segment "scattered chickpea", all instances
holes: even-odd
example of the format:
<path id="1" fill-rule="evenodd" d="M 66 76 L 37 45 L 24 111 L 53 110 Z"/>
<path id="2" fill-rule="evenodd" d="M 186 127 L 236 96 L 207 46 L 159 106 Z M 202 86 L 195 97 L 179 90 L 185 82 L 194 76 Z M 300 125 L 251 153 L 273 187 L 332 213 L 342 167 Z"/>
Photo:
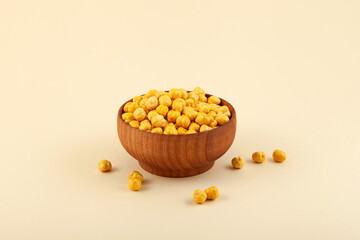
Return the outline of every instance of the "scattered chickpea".
<path id="1" fill-rule="evenodd" d="M 122 114 L 122 118 L 126 123 L 130 123 L 134 118 L 133 113 L 124 113 Z"/>
<path id="2" fill-rule="evenodd" d="M 152 127 L 150 121 L 146 119 L 140 122 L 140 124 L 139 129 L 141 130 L 148 131 L 146 130 L 151 130 Z"/>
<path id="3" fill-rule="evenodd" d="M 220 98 L 216 96 L 212 96 L 208 98 L 208 103 L 211 104 L 215 104 L 219 105 L 221 102 Z"/>
<path id="4" fill-rule="evenodd" d="M 224 114 L 220 113 L 215 117 L 215 119 L 219 125 L 223 125 L 228 122 L 229 122 L 229 118 Z"/>
<path id="5" fill-rule="evenodd" d="M 101 172 L 103 172 L 110 171 L 112 168 L 111 162 L 107 160 L 102 160 L 98 163 L 98 167 Z"/>
<path id="6" fill-rule="evenodd" d="M 199 190 L 195 190 L 194 195 L 193 193 L 193 198 L 196 203 L 201 204 L 205 202 L 207 198 L 207 194 L 203 191 Z"/>
<path id="7" fill-rule="evenodd" d="M 159 103 L 162 105 L 169 107 L 172 105 L 172 101 L 170 97 L 168 95 L 164 95 L 159 98 Z"/>
<path id="8" fill-rule="evenodd" d="M 245 162 L 243 158 L 241 157 L 235 157 L 231 160 L 233 161 L 231 162 L 233 167 L 239 169 L 240 169 L 244 166 Z"/>
<path id="9" fill-rule="evenodd" d="M 191 121 L 189 117 L 185 115 L 181 115 L 181 116 L 177 118 L 176 123 L 179 127 L 188 128 L 188 125 L 189 127 Z"/>
<path id="10" fill-rule="evenodd" d="M 143 176 L 140 172 L 136 171 L 132 171 L 129 176 L 128 179 L 130 180 L 136 178 L 138 178 L 142 183 L 143 179 Z"/>
<path id="11" fill-rule="evenodd" d="M 163 129 L 160 127 L 155 127 L 157 128 L 153 128 L 151 131 L 152 133 L 156 133 L 161 134 L 163 133 Z"/>
<path id="12" fill-rule="evenodd" d="M 217 187 L 213 186 L 205 190 L 205 192 L 207 195 L 207 199 L 211 200 L 215 200 L 219 195 L 219 191 L 218 191 Z"/>
<path id="13" fill-rule="evenodd" d="M 171 110 L 170 110 L 167 115 L 167 120 L 172 123 L 175 123 L 178 117 L 180 117 L 181 113 L 179 111 Z"/>
<path id="14" fill-rule="evenodd" d="M 130 122 L 129 123 L 130 126 L 135 128 L 139 128 L 140 124 L 138 121 L 134 120 Z"/>
<path id="15" fill-rule="evenodd" d="M 206 125 L 202 125 L 200 128 L 200 132 L 204 132 L 207 131 L 212 130 L 212 128 Z"/>
<path id="16" fill-rule="evenodd" d="M 259 163 L 263 163 L 265 160 L 266 156 L 264 152 L 256 152 L 252 154 L 252 158 L 254 162 Z"/>
<path id="17" fill-rule="evenodd" d="M 128 183 L 129 188 L 134 191 L 136 191 L 140 190 L 142 183 L 140 180 L 141 179 L 135 178 L 131 179 L 130 179 Z"/>
<path id="18" fill-rule="evenodd" d="M 146 113 L 144 109 L 139 107 L 140 108 L 138 108 L 134 111 L 133 116 L 137 121 L 141 121 L 145 119 L 146 115 Z"/>
<path id="19" fill-rule="evenodd" d="M 274 161 L 280 163 L 286 160 L 286 153 L 284 151 L 280 150 L 275 150 L 273 153 L 273 157 Z"/>

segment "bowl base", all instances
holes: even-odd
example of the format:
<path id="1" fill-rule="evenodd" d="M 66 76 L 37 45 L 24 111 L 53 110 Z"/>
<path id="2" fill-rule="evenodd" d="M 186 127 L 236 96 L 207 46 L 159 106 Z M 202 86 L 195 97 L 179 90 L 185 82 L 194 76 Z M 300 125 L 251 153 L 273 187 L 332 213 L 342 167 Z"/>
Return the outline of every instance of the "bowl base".
<path id="1" fill-rule="evenodd" d="M 183 177 L 187 177 L 197 175 L 207 171 L 213 167 L 214 163 L 215 162 L 210 162 L 207 164 L 198 168 L 180 170 L 168 169 L 161 169 L 153 167 L 143 162 L 139 161 L 139 165 L 145 170 L 153 174 L 165 177 L 179 178 Z"/>

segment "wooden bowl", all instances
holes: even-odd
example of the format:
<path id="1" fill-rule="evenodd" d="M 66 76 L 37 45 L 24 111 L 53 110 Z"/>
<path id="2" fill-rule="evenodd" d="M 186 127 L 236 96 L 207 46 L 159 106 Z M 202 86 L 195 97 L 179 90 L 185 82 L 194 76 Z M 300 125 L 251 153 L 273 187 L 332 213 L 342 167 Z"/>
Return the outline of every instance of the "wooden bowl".
<path id="1" fill-rule="evenodd" d="M 215 161 L 223 155 L 231 146 L 235 136 L 236 130 L 236 112 L 232 105 L 221 98 L 222 105 L 228 106 L 231 113 L 230 121 L 222 126 L 212 130 L 200 133 L 181 135 L 169 135 L 153 133 L 140 130 L 132 127 L 123 121 L 121 117 L 124 105 L 131 100 L 124 103 L 119 109 L 117 117 L 117 125 L 118 135 L 121 143 L 127 152 L 133 157 L 138 160 L 141 167 L 148 172 L 158 175 L 168 177 L 186 177 L 196 175 L 204 172 L 208 170 L 213 166 Z M 207 94 L 207 97 L 212 96 Z"/>

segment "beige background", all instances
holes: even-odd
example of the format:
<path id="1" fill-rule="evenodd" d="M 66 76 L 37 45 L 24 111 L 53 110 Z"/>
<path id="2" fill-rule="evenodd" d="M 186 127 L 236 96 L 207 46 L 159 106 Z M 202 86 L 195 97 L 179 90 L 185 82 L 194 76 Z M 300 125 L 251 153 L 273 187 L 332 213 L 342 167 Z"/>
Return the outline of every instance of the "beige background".
<path id="1" fill-rule="evenodd" d="M 141 1 L 2 1 L 0 5 L 0 105 L 1 112 L 0 137 L 1 172 L 0 177 L 0 239 L 229 239 L 233 237 L 242 239 L 360 239 L 359 145 L 360 99 L 359 95 L 360 33 L 359 1 Z M 226 99 L 234 105 L 239 116 L 237 135 L 231 148 L 210 171 L 198 176 L 181 179 L 171 179 L 155 176 L 143 171 L 121 146 L 116 134 L 116 112 L 123 102 L 150 89 L 168 89 L 172 87 L 191 89 L 199 85 L 207 91 Z M 264 150 L 269 158 L 277 147 L 287 152 L 288 160 L 282 164 L 276 164 L 270 158 L 262 165 L 253 164 L 249 158 L 254 151 Z M 198 205 L 192 202 L 192 192 L 198 188 L 203 189 L 213 185 L 219 188 L 220 196 L 216 201 Z M 127 186 L 127 177 L 131 170 L 141 170 L 146 180 L 140 192 L 131 192 Z M 239 171 L 230 169 L 230 159 L 241 154 L 246 160 L 246 165 Z M 110 160 L 115 169 L 105 174 L 97 171 L 97 162 L 103 158 Z"/>

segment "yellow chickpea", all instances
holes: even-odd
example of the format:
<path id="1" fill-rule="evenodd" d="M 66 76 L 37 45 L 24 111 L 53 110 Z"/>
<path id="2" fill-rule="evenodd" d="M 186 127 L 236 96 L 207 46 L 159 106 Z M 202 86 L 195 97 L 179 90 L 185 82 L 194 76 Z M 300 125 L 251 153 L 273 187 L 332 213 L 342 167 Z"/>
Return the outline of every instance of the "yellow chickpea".
<path id="1" fill-rule="evenodd" d="M 147 117 L 151 122 L 152 117 L 157 116 L 155 115 L 159 115 L 157 111 L 156 110 L 152 110 L 148 113 Z"/>
<path id="2" fill-rule="evenodd" d="M 252 158 L 254 162 L 259 163 L 263 163 L 265 160 L 266 156 L 264 152 L 256 152 L 252 154 Z"/>
<path id="3" fill-rule="evenodd" d="M 165 127 L 167 125 L 167 121 L 163 118 L 165 117 L 161 115 L 157 115 L 153 117 L 152 116 L 151 122 L 153 126 L 158 127 Z"/>
<path id="4" fill-rule="evenodd" d="M 147 99 L 149 100 L 147 100 L 145 105 L 148 110 L 152 110 L 156 109 L 156 108 L 158 105 L 158 99 L 154 96 L 152 96 Z"/>
<path id="5" fill-rule="evenodd" d="M 209 127 L 213 128 L 217 126 L 218 123 L 217 122 L 214 118 L 210 116 L 210 120 Z"/>
<path id="6" fill-rule="evenodd" d="M 169 91 L 170 98 L 172 99 L 181 98 L 182 96 L 182 94 L 180 90 L 173 88 Z"/>
<path id="7" fill-rule="evenodd" d="M 182 96 L 180 96 L 184 99 L 187 99 L 188 97 L 188 93 L 184 88 L 180 88 L 179 91 L 181 92 Z"/>
<path id="8" fill-rule="evenodd" d="M 189 117 L 185 115 L 181 115 L 183 116 L 178 117 L 176 121 L 176 123 L 179 127 L 188 128 L 189 124 L 190 126 L 191 121 Z"/>
<path id="9" fill-rule="evenodd" d="M 171 98 L 167 95 L 161 95 L 163 96 L 159 97 L 159 103 L 162 105 L 169 107 L 172 105 L 172 101 Z"/>
<path id="10" fill-rule="evenodd" d="M 233 161 L 231 162 L 233 167 L 237 169 L 241 169 L 244 166 L 245 162 L 243 158 L 241 157 L 235 157 L 231 160 Z"/>
<path id="11" fill-rule="evenodd" d="M 200 94 L 199 97 L 199 101 L 202 102 L 206 103 L 207 101 L 207 97 L 204 95 Z"/>
<path id="12" fill-rule="evenodd" d="M 179 127 L 177 130 L 179 135 L 187 134 L 186 133 L 187 131 L 188 130 L 182 127 Z"/>
<path id="13" fill-rule="evenodd" d="M 170 110 L 167 115 L 167 120 L 171 123 L 175 123 L 178 117 L 180 117 L 181 113 L 179 111 L 171 110 Z"/>
<path id="14" fill-rule="evenodd" d="M 148 99 L 149 98 L 143 97 L 140 101 L 139 106 L 145 110 L 146 110 L 146 103 Z"/>
<path id="15" fill-rule="evenodd" d="M 134 112 L 138 107 L 139 109 L 139 104 L 135 102 L 132 102 L 128 107 L 128 112 Z"/>
<path id="16" fill-rule="evenodd" d="M 199 124 L 200 125 L 208 125 L 210 122 L 210 117 L 208 116 L 204 113 L 198 113 L 197 118 L 196 116 L 195 122 Z"/>
<path id="17" fill-rule="evenodd" d="M 205 95 L 205 91 L 200 87 L 195 87 L 193 90 L 193 92 L 197 94 L 198 95 Z"/>
<path id="18" fill-rule="evenodd" d="M 212 130 L 212 128 L 206 125 L 202 125 L 200 128 L 199 132 L 203 132 L 207 131 Z"/>
<path id="19" fill-rule="evenodd" d="M 140 107 L 140 101 L 144 98 L 141 96 L 136 96 L 133 98 L 133 102 L 136 102 Z"/>
<path id="20" fill-rule="evenodd" d="M 225 123 L 229 122 L 229 118 L 224 114 L 220 113 L 215 117 L 215 119 L 220 126 L 225 124 Z"/>
<path id="21" fill-rule="evenodd" d="M 165 128 L 164 133 L 164 134 L 177 135 L 178 133 L 177 129 L 174 127 L 168 127 L 170 128 Z"/>
<path id="22" fill-rule="evenodd" d="M 128 183 L 129 188 L 134 191 L 136 191 L 140 190 L 142 184 L 140 180 L 141 179 L 135 178 L 131 179 L 130 179 Z"/>
<path id="23" fill-rule="evenodd" d="M 150 90 L 149 92 L 145 94 L 145 98 L 146 97 L 150 98 L 152 96 L 156 96 L 154 97 L 159 98 L 161 94 L 160 93 L 158 90 Z"/>
<path id="24" fill-rule="evenodd" d="M 208 103 L 211 104 L 215 104 L 219 105 L 221 102 L 220 98 L 216 96 L 212 95 L 214 96 L 209 97 L 208 99 Z"/>
<path id="25" fill-rule="evenodd" d="M 209 116 L 215 119 L 215 118 L 217 115 L 217 113 L 216 112 L 211 110 L 210 112 L 209 110 L 208 116 Z"/>
<path id="26" fill-rule="evenodd" d="M 146 113 L 144 109 L 139 107 L 139 108 L 136 109 L 133 114 L 134 119 L 138 120 L 136 121 L 141 121 L 145 119 L 146 115 Z"/>
<path id="27" fill-rule="evenodd" d="M 191 134 L 198 133 L 196 131 L 191 129 L 192 130 L 189 130 L 185 133 L 187 134 Z"/>
<path id="28" fill-rule="evenodd" d="M 215 113 L 219 113 L 218 112 L 221 106 L 211 103 L 210 105 L 209 103 L 210 111 L 214 111 Z"/>
<path id="29" fill-rule="evenodd" d="M 187 116 L 188 116 L 191 121 L 194 121 L 198 114 L 198 112 L 191 107 L 185 107 L 183 111 L 183 114 Z"/>
<path id="30" fill-rule="evenodd" d="M 211 200 L 215 200 L 219 195 L 219 191 L 218 191 L 217 187 L 213 186 L 205 190 L 206 196 L 207 194 L 207 199 Z"/>
<path id="31" fill-rule="evenodd" d="M 191 130 L 195 130 L 193 131 L 198 132 L 200 129 L 200 125 L 196 123 L 192 122 L 189 126 L 190 127 L 187 129 Z"/>
<path id="32" fill-rule="evenodd" d="M 134 120 L 130 122 L 129 123 L 130 126 L 135 128 L 139 128 L 140 124 L 139 121 Z"/>
<path id="33" fill-rule="evenodd" d="M 189 107 L 195 108 L 196 107 L 196 103 L 195 103 L 194 99 L 189 99 L 191 98 L 187 99 L 186 100 L 186 106 Z"/>
<path id="34" fill-rule="evenodd" d="M 122 115 L 122 119 L 127 123 L 131 122 L 134 118 L 133 113 L 123 113 Z"/>
<path id="35" fill-rule="evenodd" d="M 98 163 L 98 167 L 101 172 L 103 172 L 110 171 L 112 168 L 111 162 L 107 160 L 102 160 Z"/>
<path id="36" fill-rule="evenodd" d="M 196 203 L 201 204 L 205 202 L 207 198 L 207 194 L 203 191 L 199 190 L 195 190 L 195 192 L 193 194 L 193 198 Z"/>
<path id="37" fill-rule="evenodd" d="M 125 104 L 123 110 L 124 108 L 124 112 L 128 112 L 128 108 L 131 103 L 132 105 L 132 102 L 129 102 Z"/>
<path id="38" fill-rule="evenodd" d="M 161 115 L 165 117 L 169 110 L 167 106 L 163 105 L 160 105 L 156 108 L 156 112 Z"/>
<path id="39" fill-rule="evenodd" d="M 221 107 L 217 109 L 217 112 L 218 114 L 221 113 L 227 116 L 228 117 L 232 116 L 231 115 L 231 113 L 228 107 L 226 106 L 221 106 Z"/>
<path id="40" fill-rule="evenodd" d="M 163 133 L 163 129 L 159 127 L 155 128 L 154 127 L 151 131 L 151 133 L 155 133 L 162 134 Z"/>
<path id="41" fill-rule="evenodd" d="M 275 150 L 273 153 L 273 158 L 275 162 L 279 162 L 280 163 L 286 160 L 286 153 L 283 151 L 279 150 Z"/>
<path id="42" fill-rule="evenodd" d="M 201 102 L 201 103 L 198 104 L 197 108 L 199 112 L 209 113 L 210 112 L 210 108 L 209 104 Z"/>
<path id="43" fill-rule="evenodd" d="M 152 127 L 150 122 L 148 122 L 150 121 L 146 119 L 140 122 L 140 124 L 139 129 L 144 131 L 151 130 Z"/>
<path id="44" fill-rule="evenodd" d="M 184 107 L 184 106 L 181 102 L 177 101 L 179 102 L 173 102 L 172 106 L 172 110 L 182 112 L 182 111 Z"/>
<path id="45" fill-rule="evenodd" d="M 196 102 L 199 101 L 199 96 L 194 92 L 189 92 L 188 95 L 188 99 L 193 99 L 195 103 Z"/>
<path id="46" fill-rule="evenodd" d="M 129 176 L 128 179 L 130 180 L 136 178 L 138 178 L 142 183 L 143 179 L 143 176 L 140 172 L 136 171 L 132 171 Z"/>

